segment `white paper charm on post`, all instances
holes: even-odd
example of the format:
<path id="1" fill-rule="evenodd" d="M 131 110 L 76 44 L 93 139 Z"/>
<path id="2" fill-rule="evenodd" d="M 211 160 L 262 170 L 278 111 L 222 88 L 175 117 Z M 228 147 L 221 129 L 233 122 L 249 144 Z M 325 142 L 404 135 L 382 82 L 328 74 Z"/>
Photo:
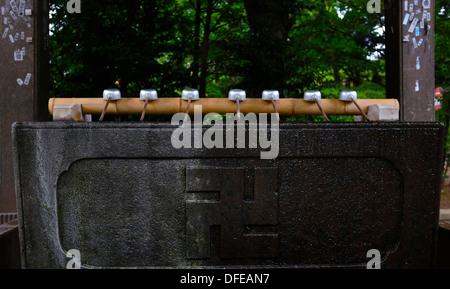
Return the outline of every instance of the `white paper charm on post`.
<path id="1" fill-rule="evenodd" d="M 17 20 L 17 17 L 13 11 L 10 11 L 10 13 L 11 17 L 15 20 Z"/>
<path id="2" fill-rule="evenodd" d="M 20 0 L 19 9 L 18 13 L 20 17 L 23 17 L 25 14 L 25 4 L 26 6 L 25 0 Z"/>
<path id="3" fill-rule="evenodd" d="M 9 30 L 9 29 L 10 28 L 6 27 L 4 32 L 2 36 L 3 39 L 5 39 L 8 34 Z"/>
<path id="4" fill-rule="evenodd" d="M 418 22 L 418 18 L 414 18 L 414 19 L 408 31 L 409 33 L 413 33 L 416 26 Z"/>
<path id="5" fill-rule="evenodd" d="M 410 14 L 406 13 L 403 23 L 403 25 L 407 25 L 408 23 L 408 19 L 409 21 Z"/>
<path id="6" fill-rule="evenodd" d="M 15 12 L 19 11 L 18 10 L 17 6 L 14 0 L 10 0 L 10 5 L 13 11 Z"/>
<path id="7" fill-rule="evenodd" d="M 419 48 L 421 46 L 423 42 L 423 38 L 421 38 L 418 43 Z"/>
<path id="8" fill-rule="evenodd" d="M 23 61 L 23 57 L 22 50 L 17 50 L 15 51 L 14 52 L 14 60 L 17 61 Z"/>
<path id="9" fill-rule="evenodd" d="M 24 82 L 25 85 L 28 85 L 31 79 L 32 74 L 30 73 L 29 72 L 26 76 L 26 78 Z"/>

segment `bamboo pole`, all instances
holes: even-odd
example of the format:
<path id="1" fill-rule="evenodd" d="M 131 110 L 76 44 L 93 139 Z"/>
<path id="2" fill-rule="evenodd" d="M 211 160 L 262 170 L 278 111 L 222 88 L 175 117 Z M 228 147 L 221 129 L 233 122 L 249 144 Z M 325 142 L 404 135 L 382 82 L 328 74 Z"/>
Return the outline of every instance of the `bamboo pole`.
<path id="1" fill-rule="evenodd" d="M 276 101 L 277 110 L 280 115 L 322 115 L 324 111 L 328 115 L 361 115 L 362 113 L 354 103 L 350 102 L 344 102 L 337 99 L 324 99 L 320 102 L 323 112 L 319 108 L 316 104 L 299 99 L 288 98 Z M 188 102 L 178 98 L 160 98 L 149 103 L 148 102 L 145 113 L 151 115 L 172 115 L 178 113 L 186 113 Z M 49 100 L 48 108 L 51 115 L 53 115 L 53 109 L 56 104 L 81 104 L 83 114 L 100 115 L 105 107 L 106 101 L 101 98 L 53 98 Z M 202 98 L 189 107 L 189 114 L 194 114 L 194 106 L 201 105 L 203 114 L 214 113 L 222 114 L 231 113 L 236 113 L 236 103 L 224 98 Z M 113 115 L 127 115 L 131 114 L 142 115 L 144 108 L 144 102 L 138 98 L 124 98 L 117 101 L 111 101 L 106 111 L 106 114 Z M 269 114 L 273 113 L 273 104 L 260 99 L 254 99 L 250 98 L 240 103 L 240 110 L 244 115 L 250 113 L 265 113 Z M 368 107 L 372 105 L 381 104 L 393 104 L 399 107 L 399 102 L 395 99 L 358 99 L 357 103 L 365 114 L 368 112 Z"/>

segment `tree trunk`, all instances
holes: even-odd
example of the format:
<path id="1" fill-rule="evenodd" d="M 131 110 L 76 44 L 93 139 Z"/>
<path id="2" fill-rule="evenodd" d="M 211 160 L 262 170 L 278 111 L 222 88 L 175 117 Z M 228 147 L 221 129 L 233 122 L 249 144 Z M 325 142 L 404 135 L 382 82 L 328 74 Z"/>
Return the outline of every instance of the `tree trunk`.
<path id="1" fill-rule="evenodd" d="M 213 9 L 213 0 L 208 0 L 207 5 L 206 17 L 205 22 L 204 35 L 202 48 L 201 71 L 199 85 L 199 91 L 200 97 L 206 97 L 206 81 L 208 70 L 208 58 L 210 45 L 211 21 Z"/>
<path id="2" fill-rule="evenodd" d="M 283 91 L 285 86 L 286 76 L 286 56 L 288 35 L 293 25 L 290 15 L 294 6 L 293 1 L 285 1 L 273 0 L 269 1 L 249 0 L 245 0 L 244 3 L 250 28 L 252 32 L 251 52 L 248 56 L 251 64 L 251 68 L 250 78 L 248 81 L 248 89 L 252 95 L 258 96 L 262 90 L 267 89 L 279 90 Z"/>
<path id="3" fill-rule="evenodd" d="M 199 80 L 200 58 L 201 53 L 200 42 L 200 37 L 201 15 L 201 0 L 196 0 L 196 5 L 195 9 L 196 13 L 195 16 L 194 39 L 193 60 L 191 72 L 192 73 L 191 78 L 191 87 L 199 88 Z"/>

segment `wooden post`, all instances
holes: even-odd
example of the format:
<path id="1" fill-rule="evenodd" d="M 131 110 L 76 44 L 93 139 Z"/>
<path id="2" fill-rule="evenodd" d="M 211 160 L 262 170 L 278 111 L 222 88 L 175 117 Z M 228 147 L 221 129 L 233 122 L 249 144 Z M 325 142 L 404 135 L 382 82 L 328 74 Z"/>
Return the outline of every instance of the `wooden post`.
<path id="1" fill-rule="evenodd" d="M 419 122 L 424 121 L 435 121 L 434 98 L 435 83 L 434 68 L 434 22 L 434 0 L 386 0 L 385 5 L 386 27 L 386 79 L 387 98 L 398 98 L 401 107 L 400 118 L 403 121 Z"/>
<path id="2" fill-rule="evenodd" d="M 9 213 L 17 211 L 16 206 L 15 189 L 12 153 L 11 127 L 14 122 L 49 120 L 46 108 L 48 81 L 48 2 L 35 0 L 16 0 L 14 1 L 3 1 L 0 5 L 2 14 L 0 20 L 0 140 L 0 212 Z"/>

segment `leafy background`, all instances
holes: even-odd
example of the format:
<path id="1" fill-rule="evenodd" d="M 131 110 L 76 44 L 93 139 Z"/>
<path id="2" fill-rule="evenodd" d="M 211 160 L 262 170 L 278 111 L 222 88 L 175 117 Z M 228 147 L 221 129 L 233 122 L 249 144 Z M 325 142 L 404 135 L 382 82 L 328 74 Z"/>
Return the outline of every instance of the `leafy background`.
<path id="1" fill-rule="evenodd" d="M 348 88 L 358 91 L 358 98 L 385 98 L 384 33 L 384 14 L 369 14 L 366 9 L 367 0 L 243 0 L 108 0 L 82 1 L 82 14 L 68 14 L 66 8 L 67 0 L 52 0 L 51 4 L 50 67 L 50 97 L 101 97 L 104 88 L 120 88 L 124 97 L 137 97 L 141 88 L 153 88 L 158 90 L 160 97 L 178 97 L 184 88 L 198 88 L 202 97 L 226 97 L 229 89 L 238 88 L 246 90 L 249 97 L 259 97 L 264 89 L 278 89 L 284 97 L 301 97 L 304 91 L 311 89 L 320 90 L 325 98 L 337 98 L 341 90 Z M 436 86 L 450 89 L 449 62 L 449 18 L 450 4 L 448 0 L 436 0 Z M 443 109 L 437 113 L 437 119 L 449 125 L 449 106 L 446 97 L 443 101 Z M 284 118 L 289 121 L 323 121 L 322 117 L 297 116 Z M 348 117 L 331 117 L 332 121 L 353 120 Z M 133 115 L 120 120 L 134 120 Z M 156 117 L 146 116 L 150 121 Z"/>

